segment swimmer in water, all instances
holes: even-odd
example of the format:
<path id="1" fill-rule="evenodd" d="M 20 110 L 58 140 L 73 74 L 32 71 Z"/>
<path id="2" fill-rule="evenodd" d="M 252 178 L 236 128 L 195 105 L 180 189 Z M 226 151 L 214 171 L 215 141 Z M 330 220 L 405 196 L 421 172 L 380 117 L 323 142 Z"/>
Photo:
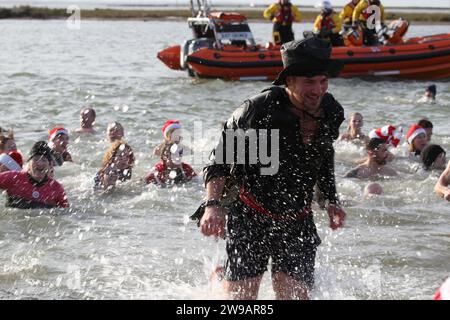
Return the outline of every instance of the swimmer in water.
<path id="1" fill-rule="evenodd" d="M 152 183 L 164 186 L 170 184 L 175 184 L 184 183 L 191 180 L 197 175 L 192 167 L 182 161 L 183 153 L 178 150 L 178 145 L 175 143 L 170 144 L 166 143 L 160 151 L 162 161 L 155 165 L 145 180 L 148 185 Z"/>
<path id="2" fill-rule="evenodd" d="M 429 143 L 431 139 L 433 132 L 433 123 L 427 119 L 421 119 L 417 124 L 423 128 L 426 132 L 427 136 L 427 142 Z"/>
<path id="3" fill-rule="evenodd" d="M 436 101 L 437 88 L 435 84 L 432 84 L 427 87 L 422 97 L 422 98 L 417 102 L 434 104 Z"/>
<path id="4" fill-rule="evenodd" d="M 113 143 L 118 140 L 122 140 L 124 137 L 124 129 L 122 125 L 118 122 L 113 122 L 108 124 L 106 133 L 107 139 L 108 142 Z"/>
<path id="5" fill-rule="evenodd" d="M 95 123 L 96 117 L 96 113 L 94 109 L 90 107 L 86 107 L 81 110 L 80 115 L 80 128 L 75 129 L 74 132 L 78 133 L 89 134 L 96 134 L 97 132 L 93 127 Z"/>
<path id="6" fill-rule="evenodd" d="M 377 138 L 372 138 L 369 142 L 366 148 L 367 152 L 367 157 L 365 161 L 360 165 L 346 173 L 344 177 L 347 178 L 354 178 L 363 179 L 370 178 L 376 176 L 396 176 L 397 174 L 395 170 L 387 166 L 386 165 L 388 158 L 389 154 L 388 150 L 388 146 L 384 140 Z"/>
<path id="7" fill-rule="evenodd" d="M 102 166 L 96 175 L 94 179 L 95 184 L 94 188 L 103 190 L 112 189 L 119 182 L 123 182 L 131 179 L 132 170 L 135 160 L 134 154 L 132 148 L 124 140 L 117 140 L 109 148 L 104 156 Z"/>
<path id="8" fill-rule="evenodd" d="M 347 132 L 343 133 L 340 137 L 339 140 L 348 141 L 359 141 L 365 143 L 363 144 L 367 144 L 369 140 L 369 137 L 362 132 L 362 128 L 364 123 L 363 120 L 363 116 L 359 113 L 356 112 L 351 115 L 347 129 Z"/>
<path id="9" fill-rule="evenodd" d="M 69 205 L 64 189 L 61 184 L 52 178 L 48 173 L 51 171 L 53 158 L 52 151 L 45 141 L 39 141 L 32 147 L 28 161 L 28 165 L 26 170 L 18 172 L 12 171 L 0 173 L 0 189 L 6 190 L 7 196 L 7 202 L 6 206 L 23 209 L 38 208 L 68 207 Z"/>
<path id="10" fill-rule="evenodd" d="M 383 193 L 383 189 L 381 185 L 375 182 L 367 184 L 364 190 L 364 198 L 370 198 L 375 196 L 380 195 Z"/>
<path id="11" fill-rule="evenodd" d="M 65 128 L 61 127 L 57 127 L 52 129 L 49 133 L 48 144 L 50 148 L 51 148 L 53 152 L 53 156 L 54 160 L 52 166 L 62 166 L 66 162 L 72 162 L 72 158 L 70 153 L 67 150 L 69 142 L 69 133 Z"/>
<path id="12" fill-rule="evenodd" d="M 446 152 L 441 146 L 433 144 L 429 144 L 423 149 L 421 153 L 421 159 L 424 170 L 444 170 L 446 165 Z"/>
<path id="13" fill-rule="evenodd" d="M 419 125 L 415 124 L 413 124 L 409 129 L 406 135 L 406 138 L 408 142 L 408 149 L 410 154 L 410 158 L 417 158 L 425 147 L 427 145 L 428 141 L 426 130 Z"/>

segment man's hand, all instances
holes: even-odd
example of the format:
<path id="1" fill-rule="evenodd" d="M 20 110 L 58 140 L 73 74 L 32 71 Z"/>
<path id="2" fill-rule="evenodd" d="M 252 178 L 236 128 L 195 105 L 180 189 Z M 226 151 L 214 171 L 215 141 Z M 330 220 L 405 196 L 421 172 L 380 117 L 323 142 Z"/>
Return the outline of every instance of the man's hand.
<path id="1" fill-rule="evenodd" d="M 339 205 L 335 204 L 329 204 L 327 208 L 327 210 L 330 220 L 330 228 L 334 230 L 335 230 L 343 226 L 346 214 L 342 208 Z"/>
<path id="2" fill-rule="evenodd" d="M 202 233 L 206 236 L 210 236 L 212 235 L 218 237 L 225 238 L 225 216 L 223 212 L 223 208 L 219 206 L 209 206 L 205 208 L 205 212 L 200 222 L 200 228 Z"/>
<path id="3" fill-rule="evenodd" d="M 448 201 L 450 201 L 450 190 L 449 188 L 445 188 L 447 189 L 443 192 L 443 198 Z"/>

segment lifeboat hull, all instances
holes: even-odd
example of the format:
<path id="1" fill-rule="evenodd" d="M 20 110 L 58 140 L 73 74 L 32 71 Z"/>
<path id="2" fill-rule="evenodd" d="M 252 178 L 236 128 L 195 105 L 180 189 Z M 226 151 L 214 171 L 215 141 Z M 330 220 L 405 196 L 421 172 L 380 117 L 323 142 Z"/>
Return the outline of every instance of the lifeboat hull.
<path id="1" fill-rule="evenodd" d="M 180 53 L 181 47 L 180 45 L 176 45 L 163 50 L 159 52 L 158 51 L 157 58 L 159 59 L 167 66 L 171 69 L 176 70 L 182 70 L 181 64 L 180 61 Z"/>
<path id="2" fill-rule="evenodd" d="M 435 79 L 450 78 L 450 34 L 430 36 L 413 38 L 400 44 L 394 45 L 370 47 L 334 47 L 332 53 L 332 58 L 341 60 L 345 65 L 340 77 L 363 77 L 367 76 L 405 78 L 410 79 Z M 231 80 L 274 80 L 282 68 L 282 62 L 279 47 L 275 46 L 269 49 L 259 48 L 253 51 L 249 50 L 241 50 L 231 47 L 218 50 L 203 48 L 189 55 L 186 60 L 189 67 L 198 77 L 206 77 L 221 78 Z"/>

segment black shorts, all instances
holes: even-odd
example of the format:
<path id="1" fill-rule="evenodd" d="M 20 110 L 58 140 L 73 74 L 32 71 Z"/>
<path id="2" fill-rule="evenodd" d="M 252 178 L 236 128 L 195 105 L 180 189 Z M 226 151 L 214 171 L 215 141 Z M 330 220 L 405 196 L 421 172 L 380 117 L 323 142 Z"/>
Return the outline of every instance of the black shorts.
<path id="1" fill-rule="evenodd" d="M 239 281 L 261 276 L 267 269 L 270 257 L 272 261 L 271 273 L 282 272 L 312 289 L 314 282 L 314 269 L 316 250 L 321 241 L 316 230 L 312 215 L 302 220 L 275 220 L 244 205 L 240 200 L 228 212 L 226 247 L 227 254 L 226 271 L 225 276 L 228 281 Z"/>

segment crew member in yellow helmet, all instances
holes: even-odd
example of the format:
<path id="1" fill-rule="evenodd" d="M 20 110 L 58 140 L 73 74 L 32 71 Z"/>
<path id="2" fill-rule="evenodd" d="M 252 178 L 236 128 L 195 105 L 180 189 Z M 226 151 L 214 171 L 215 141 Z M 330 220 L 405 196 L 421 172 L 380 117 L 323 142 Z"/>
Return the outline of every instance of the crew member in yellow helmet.
<path id="1" fill-rule="evenodd" d="M 379 22 L 383 28 L 384 24 L 385 18 L 384 10 L 384 6 L 380 2 L 380 0 L 360 0 L 360 1 L 354 10 L 352 20 L 353 27 L 356 28 L 358 23 L 361 25 L 363 32 L 363 44 L 369 46 L 375 46 L 379 44 L 379 42 L 376 30 L 376 24 Z"/>
<path id="2" fill-rule="evenodd" d="M 278 2 L 272 4 L 264 11 L 263 16 L 273 22 L 273 42 L 276 44 L 282 44 L 294 40 L 294 34 L 292 28 L 292 23 L 301 21 L 301 15 L 299 10 L 295 5 L 291 4 L 289 0 L 278 0 Z"/>
<path id="3" fill-rule="evenodd" d="M 318 37 L 327 41 L 331 42 L 332 46 L 344 46 L 344 42 L 342 37 L 340 33 L 342 26 L 341 20 L 336 12 L 334 12 L 333 8 L 329 0 L 325 0 L 320 4 L 321 12 L 317 17 L 314 24 L 314 34 Z"/>
<path id="4" fill-rule="evenodd" d="M 350 2 L 345 5 L 340 14 L 341 21 L 343 25 L 343 30 L 349 29 L 352 25 L 353 17 L 353 13 L 355 8 L 361 0 L 351 0 Z"/>

